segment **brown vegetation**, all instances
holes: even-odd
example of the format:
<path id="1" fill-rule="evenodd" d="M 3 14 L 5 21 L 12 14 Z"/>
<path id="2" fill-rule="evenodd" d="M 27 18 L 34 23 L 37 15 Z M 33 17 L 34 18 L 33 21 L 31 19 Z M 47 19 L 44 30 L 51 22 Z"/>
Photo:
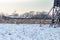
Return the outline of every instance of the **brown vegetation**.
<path id="1" fill-rule="evenodd" d="M 8 19 L 10 20 L 4 19 L 0 19 L 0 23 L 11 23 L 22 24 L 35 24 L 46 23 L 51 23 L 51 20 L 46 20 L 34 19 Z"/>

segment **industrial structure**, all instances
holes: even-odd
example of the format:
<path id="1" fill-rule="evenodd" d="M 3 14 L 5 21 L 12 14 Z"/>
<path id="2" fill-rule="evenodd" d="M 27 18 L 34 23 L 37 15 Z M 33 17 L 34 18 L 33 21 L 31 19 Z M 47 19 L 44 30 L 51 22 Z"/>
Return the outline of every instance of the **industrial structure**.
<path id="1" fill-rule="evenodd" d="M 48 15 L 52 10 L 52 23 L 60 23 L 60 0 L 54 0 L 54 2 L 53 6 L 49 12 Z"/>

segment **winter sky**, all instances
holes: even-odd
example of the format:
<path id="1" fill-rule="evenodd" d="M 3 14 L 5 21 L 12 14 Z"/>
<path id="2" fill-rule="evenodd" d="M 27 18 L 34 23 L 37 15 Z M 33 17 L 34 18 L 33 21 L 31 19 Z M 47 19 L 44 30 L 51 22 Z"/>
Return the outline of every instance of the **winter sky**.
<path id="1" fill-rule="evenodd" d="M 21 13 L 19 14 L 29 11 L 49 11 L 53 4 L 53 0 L 0 0 L 0 12 L 8 13 L 12 13 L 15 9 L 18 13 Z"/>

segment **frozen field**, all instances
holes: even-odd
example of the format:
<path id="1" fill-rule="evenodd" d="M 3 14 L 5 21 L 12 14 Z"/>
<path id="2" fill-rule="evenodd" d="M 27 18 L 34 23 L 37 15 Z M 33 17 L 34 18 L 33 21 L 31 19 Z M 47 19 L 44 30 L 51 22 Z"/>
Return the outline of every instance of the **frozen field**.
<path id="1" fill-rule="evenodd" d="M 42 26 L 41 28 L 39 24 L 0 24 L 0 40 L 60 40 L 60 28 L 59 27 L 57 28 L 49 27 L 49 24 L 44 24 L 46 25 L 42 24 L 41 26 Z"/>

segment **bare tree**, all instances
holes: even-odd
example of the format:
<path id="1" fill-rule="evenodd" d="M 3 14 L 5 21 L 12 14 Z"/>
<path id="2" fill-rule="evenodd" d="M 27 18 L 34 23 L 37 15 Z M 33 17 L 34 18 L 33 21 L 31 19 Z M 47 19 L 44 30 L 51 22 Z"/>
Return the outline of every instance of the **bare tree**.
<path id="1" fill-rule="evenodd" d="M 36 18 L 45 19 L 50 19 L 51 18 L 50 14 L 49 16 L 47 12 L 36 12 L 36 16 L 35 14 L 32 18 Z"/>
<path id="2" fill-rule="evenodd" d="M 11 14 L 14 16 L 19 16 L 19 14 L 15 11 Z"/>

